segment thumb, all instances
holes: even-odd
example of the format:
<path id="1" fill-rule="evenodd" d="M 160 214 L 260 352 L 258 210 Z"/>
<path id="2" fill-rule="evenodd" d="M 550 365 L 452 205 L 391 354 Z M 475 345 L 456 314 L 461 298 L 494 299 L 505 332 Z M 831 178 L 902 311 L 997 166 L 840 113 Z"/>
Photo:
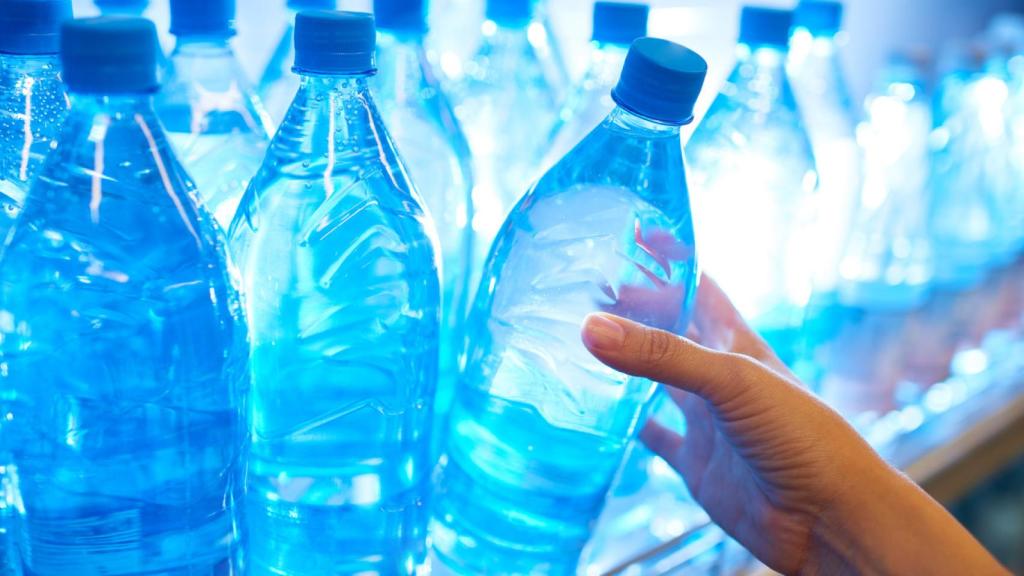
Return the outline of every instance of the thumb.
<path id="1" fill-rule="evenodd" d="M 714 351 L 668 332 L 651 328 L 623 318 L 603 313 L 596 313 L 588 316 L 584 323 L 582 335 L 584 344 L 597 359 L 612 368 L 627 374 L 645 378 L 696 394 L 714 405 L 721 405 L 740 395 L 748 382 L 756 381 L 764 369 L 752 359 L 741 355 Z"/>

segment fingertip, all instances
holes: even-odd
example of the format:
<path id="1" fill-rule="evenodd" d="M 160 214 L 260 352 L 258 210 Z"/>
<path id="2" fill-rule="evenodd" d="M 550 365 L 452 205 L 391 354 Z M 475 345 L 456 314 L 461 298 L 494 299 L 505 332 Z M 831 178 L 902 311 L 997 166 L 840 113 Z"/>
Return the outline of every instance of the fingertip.
<path id="1" fill-rule="evenodd" d="M 586 317 L 581 330 L 583 342 L 587 348 L 593 352 L 614 352 L 619 350 L 624 346 L 626 335 L 626 328 L 623 323 L 623 319 L 610 314 L 602 313 L 592 313 Z"/>

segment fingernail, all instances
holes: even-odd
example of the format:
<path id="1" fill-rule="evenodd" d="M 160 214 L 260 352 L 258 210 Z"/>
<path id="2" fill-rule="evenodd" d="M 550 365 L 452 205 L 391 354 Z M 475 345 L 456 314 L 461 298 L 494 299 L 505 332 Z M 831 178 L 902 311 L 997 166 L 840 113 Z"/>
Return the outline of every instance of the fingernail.
<path id="1" fill-rule="evenodd" d="M 621 348 L 625 339 L 625 332 L 622 326 L 613 320 L 601 314 L 592 314 L 586 318 L 583 330 L 583 338 L 586 345 L 591 348 L 611 351 Z"/>

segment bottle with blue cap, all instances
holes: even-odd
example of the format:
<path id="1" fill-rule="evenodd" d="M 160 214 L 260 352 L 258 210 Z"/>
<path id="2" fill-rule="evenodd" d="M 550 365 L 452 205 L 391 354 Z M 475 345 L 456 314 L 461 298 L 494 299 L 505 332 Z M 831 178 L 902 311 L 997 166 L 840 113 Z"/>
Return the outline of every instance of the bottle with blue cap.
<path id="1" fill-rule="evenodd" d="M 287 16 L 284 30 L 259 80 L 257 90 L 265 108 L 275 124 L 281 123 L 299 88 L 301 78 L 293 71 L 294 59 L 294 23 L 296 13 L 301 10 L 335 9 L 338 0 L 286 0 Z"/>
<path id="2" fill-rule="evenodd" d="M 929 225 L 935 254 L 935 279 L 941 285 L 961 288 L 975 285 L 982 281 L 992 268 L 1007 264 L 1016 257 L 1019 231 L 1010 225 L 1009 200 L 1020 195 L 1020 181 L 1015 178 L 1014 150 L 1006 116 L 1011 95 L 1006 79 L 983 68 L 980 46 L 963 43 L 949 43 L 938 64 L 942 74 L 934 100 L 935 127 L 931 140 L 932 148 L 931 178 L 932 198 Z"/>
<path id="3" fill-rule="evenodd" d="M 179 159 L 196 185 L 199 195 L 222 228 L 227 230 L 249 181 L 259 168 L 272 132 L 271 122 L 259 99 L 251 88 L 230 44 L 230 39 L 234 34 L 235 0 L 171 0 L 171 33 L 177 38 L 162 89 L 155 99 L 155 107 Z"/>
<path id="4" fill-rule="evenodd" d="M 455 398 L 432 512 L 431 537 L 438 559 L 459 574 L 485 574 L 500 566 L 503 574 L 575 574 L 580 555 L 615 474 L 639 428 L 656 386 L 651 382 L 618 374 L 595 361 L 580 342 L 579 329 L 587 314 L 604 310 L 681 334 L 688 325 L 698 279 L 694 239 L 679 128 L 689 123 L 708 68 L 704 60 L 691 50 L 661 39 L 644 38 L 634 41 L 613 94 L 617 106 L 602 124 L 540 179 L 512 211 L 490 253 L 468 322 L 466 369 Z"/>
<path id="5" fill-rule="evenodd" d="M 28 190 L 50 150 L 67 113 L 67 101 L 64 85 L 60 77 L 59 48 L 59 26 L 62 21 L 71 17 L 71 0 L 0 0 L 0 242 L 4 241 L 18 216 Z M 15 511 L 14 472 L 10 459 L 10 436 L 5 429 L 6 418 L 0 418 L 0 574 L 13 573 L 16 560 L 14 542 L 9 536 L 13 529 L 12 518 Z M 17 395 L 9 387 L 0 387 L 0 415 L 15 414 L 21 409 Z"/>
<path id="6" fill-rule="evenodd" d="M 305 10 L 296 16 L 294 69 L 302 78 L 300 89 L 240 207 L 229 235 L 242 272 L 251 328 L 254 427 L 249 462 L 246 512 L 249 574 L 413 574 L 425 559 L 426 501 L 430 486 L 432 409 L 437 379 L 441 317 L 439 256 L 433 222 L 412 184 L 369 89 L 369 79 L 376 71 L 374 59 L 376 30 L 371 14 Z"/>
<path id="7" fill-rule="evenodd" d="M 62 70 L 72 103 L 63 129 L 32 187 L 0 261 L 5 311 L 11 322 L 0 344 L 5 364 L 1 384 L 24 398 L 24 409 L 13 417 L 18 447 L 13 454 L 19 477 L 19 539 L 24 574 L 218 574 L 232 571 L 238 546 L 232 504 L 240 495 L 243 447 L 247 438 L 248 353 L 245 321 L 220 230 L 206 210 L 194 201 L 191 183 L 175 157 L 150 102 L 156 90 L 156 29 L 147 19 L 105 18 L 65 21 L 60 37 Z"/>
<path id="8" fill-rule="evenodd" d="M 543 152 L 560 104 L 544 53 L 532 42 L 529 29 L 536 24 L 533 0 L 487 0 L 482 42 L 477 52 L 463 67 L 463 75 L 452 84 L 452 97 L 456 106 L 455 111 L 465 131 L 473 154 L 475 183 L 474 196 L 474 228 L 482 247 L 489 246 L 506 215 L 532 181 L 539 176 L 537 158 Z"/>
<path id="9" fill-rule="evenodd" d="M 817 162 L 820 185 L 819 217 L 825 234 L 819 240 L 827 252 L 821 256 L 815 276 L 815 301 L 829 304 L 836 301 L 839 262 L 850 232 L 851 218 L 862 182 L 863 160 L 856 138 L 854 108 L 838 56 L 847 38 L 842 29 L 843 4 L 832 0 L 802 0 L 796 9 L 790 44 L 788 71 Z"/>
<path id="10" fill-rule="evenodd" d="M 788 364 L 796 361 L 801 345 L 801 329 L 823 246 L 817 209 L 818 193 L 815 158 L 784 68 L 792 19 L 792 11 L 750 6 L 742 8 L 736 66 L 686 146 L 691 161 L 698 237 L 704 264 L 749 321 Z"/>
<path id="11" fill-rule="evenodd" d="M 377 48 L 378 74 L 371 80 L 371 87 L 382 117 L 398 148 L 412 180 L 436 223 L 442 254 L 444 323 L 442 328 L 440 377 L 435 408 L 437 422 L 443 421 L 459 372 L 458 358 L 461 351 L 461 330 L 475 270 L 472 191 L 473 187 L 472 160 L 468 144 L 424 46 L 427 24 L 424 0 L 374 0 L 374 12 L 378 31 Z"/>
<path id="12" fill-rule="evenodd" d="M 852 230 L 839 267 L 838 296 L 843 306 L 872 310 L 909 310 L 924 304 L 932 286 L 933 255 L 927 225 L 930 201 L 929 174 L 929 139 L 932 128 L 931 100 L 920 66 L 911 57 L 893 56 L 882 70 L 877 85 L 865 102 L 865 119 L 857 128 L 864 153 L 864 185 L 857 199 Z"/>
<path id="13" fill-rule="evenodd" d="M 67 110 L 65 87 L 60 77 L 59 48 L 59 28 L 62 21 L 71 18 L 71 0 L 0 0 L 0 241 L 4 238 L 17 217 L 22 202 L 38 170 L 47 156 L 64 120 Z"/>
<path id="14" fill-rule="evenodd" d="M 643 3 L 598 1 L 593 6 L 593 29 L 588 66 L 581 80 L 570 92 L 562 106 L 555 125 L 549 137 L 549 143 L 544 152 L 545 165 L 553 165 L 603 121 L 615 106 L 610 92 L 618 80 L 630 43 L 647 34 L 649 6 Z"/>

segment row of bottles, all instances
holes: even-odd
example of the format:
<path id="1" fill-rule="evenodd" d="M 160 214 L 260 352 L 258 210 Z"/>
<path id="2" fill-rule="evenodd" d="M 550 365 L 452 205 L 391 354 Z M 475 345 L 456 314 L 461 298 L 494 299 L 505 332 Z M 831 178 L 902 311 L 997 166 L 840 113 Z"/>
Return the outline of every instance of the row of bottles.
<path id="1" fill-rule="evenodd" d="M 5 163 L 21 158 L 23 176 L 9 203 L 18 214 L 0 258 L 4 411 L 5 504 L 5 565 L 25 574 L 164 572 L 218 574 L 412 573 L 425 563 L 429 495 L 434 492 L 437 555 L 458 570 L 479 571 L 494 558 L 466 541 L 505 530 L 521 540 L 493 549 L 526 570 L 542 561 L 520 549 L 534 539 L 508 513 L 530 509 L 551 541 L 546 553 L 551 571 L 571 573 L 654 386 L 603 369 L 585 353 L 577 328 L 589 311 L 609 310 L 681 332 L 687 324 L 698 274 L 678 127 L 690 122 L 707 66 L 697 54 L 664 40 L 638 40 L 627 59 L 608 118 L 518 203 L 490 254 L 468 327 L 468 366 L 447 428 L 432 441 L 436 390 L 447 326 L 442 320 L 441 254 L 431 209 L 414 186 L 417 176 L 468 206 L 469 170 L 454 154 L 447 165 L 423 142 L 422 164 L 408 164 L 396 131 L 412 140 L 434 130 L 438 145 L 447 144 L 456 114 L 443 97 L 415 99 L 436 85 L 421 51 L 422 20 L 378 3 L 379 36 L 371 15 L 313 10 L 295 16 L 293 69 L 301 83 L 272 140 L 260 102 L 244 84 L 230 48 L 233 3 L 173 0 L 171 29 L 178 43 L 162 71 L 154 26 L 140 18 L 71 19 L 67 0 L 3 0 L 44 29 L 49 42 L 24 58 L 51 74 L 52 122 L 44 124 L 33 85 L 44 78 L 5 48 L 2 63 L 24 99 L 8 108 L 29 127 L 48 130 L 34 155 L 6 149 Z M 469 259 L 469 210 L 436 218 Z M 456 268 L 454 295 L 465 298 L 467 264 Z M 378 42 L 381 63 L 402 73 L 374 80 Z M 572 492 L 574 503 L 556 512 L 545 503 Z M 483 494 L 515 487 L 505 502 Z M 572 442 L 581 458 L 565 459 L 564 441 Z M 442 454 L 436 485 L 430 477 L 437 451 Z M 451 170 L 432 181 L 425 168 Z"/>

